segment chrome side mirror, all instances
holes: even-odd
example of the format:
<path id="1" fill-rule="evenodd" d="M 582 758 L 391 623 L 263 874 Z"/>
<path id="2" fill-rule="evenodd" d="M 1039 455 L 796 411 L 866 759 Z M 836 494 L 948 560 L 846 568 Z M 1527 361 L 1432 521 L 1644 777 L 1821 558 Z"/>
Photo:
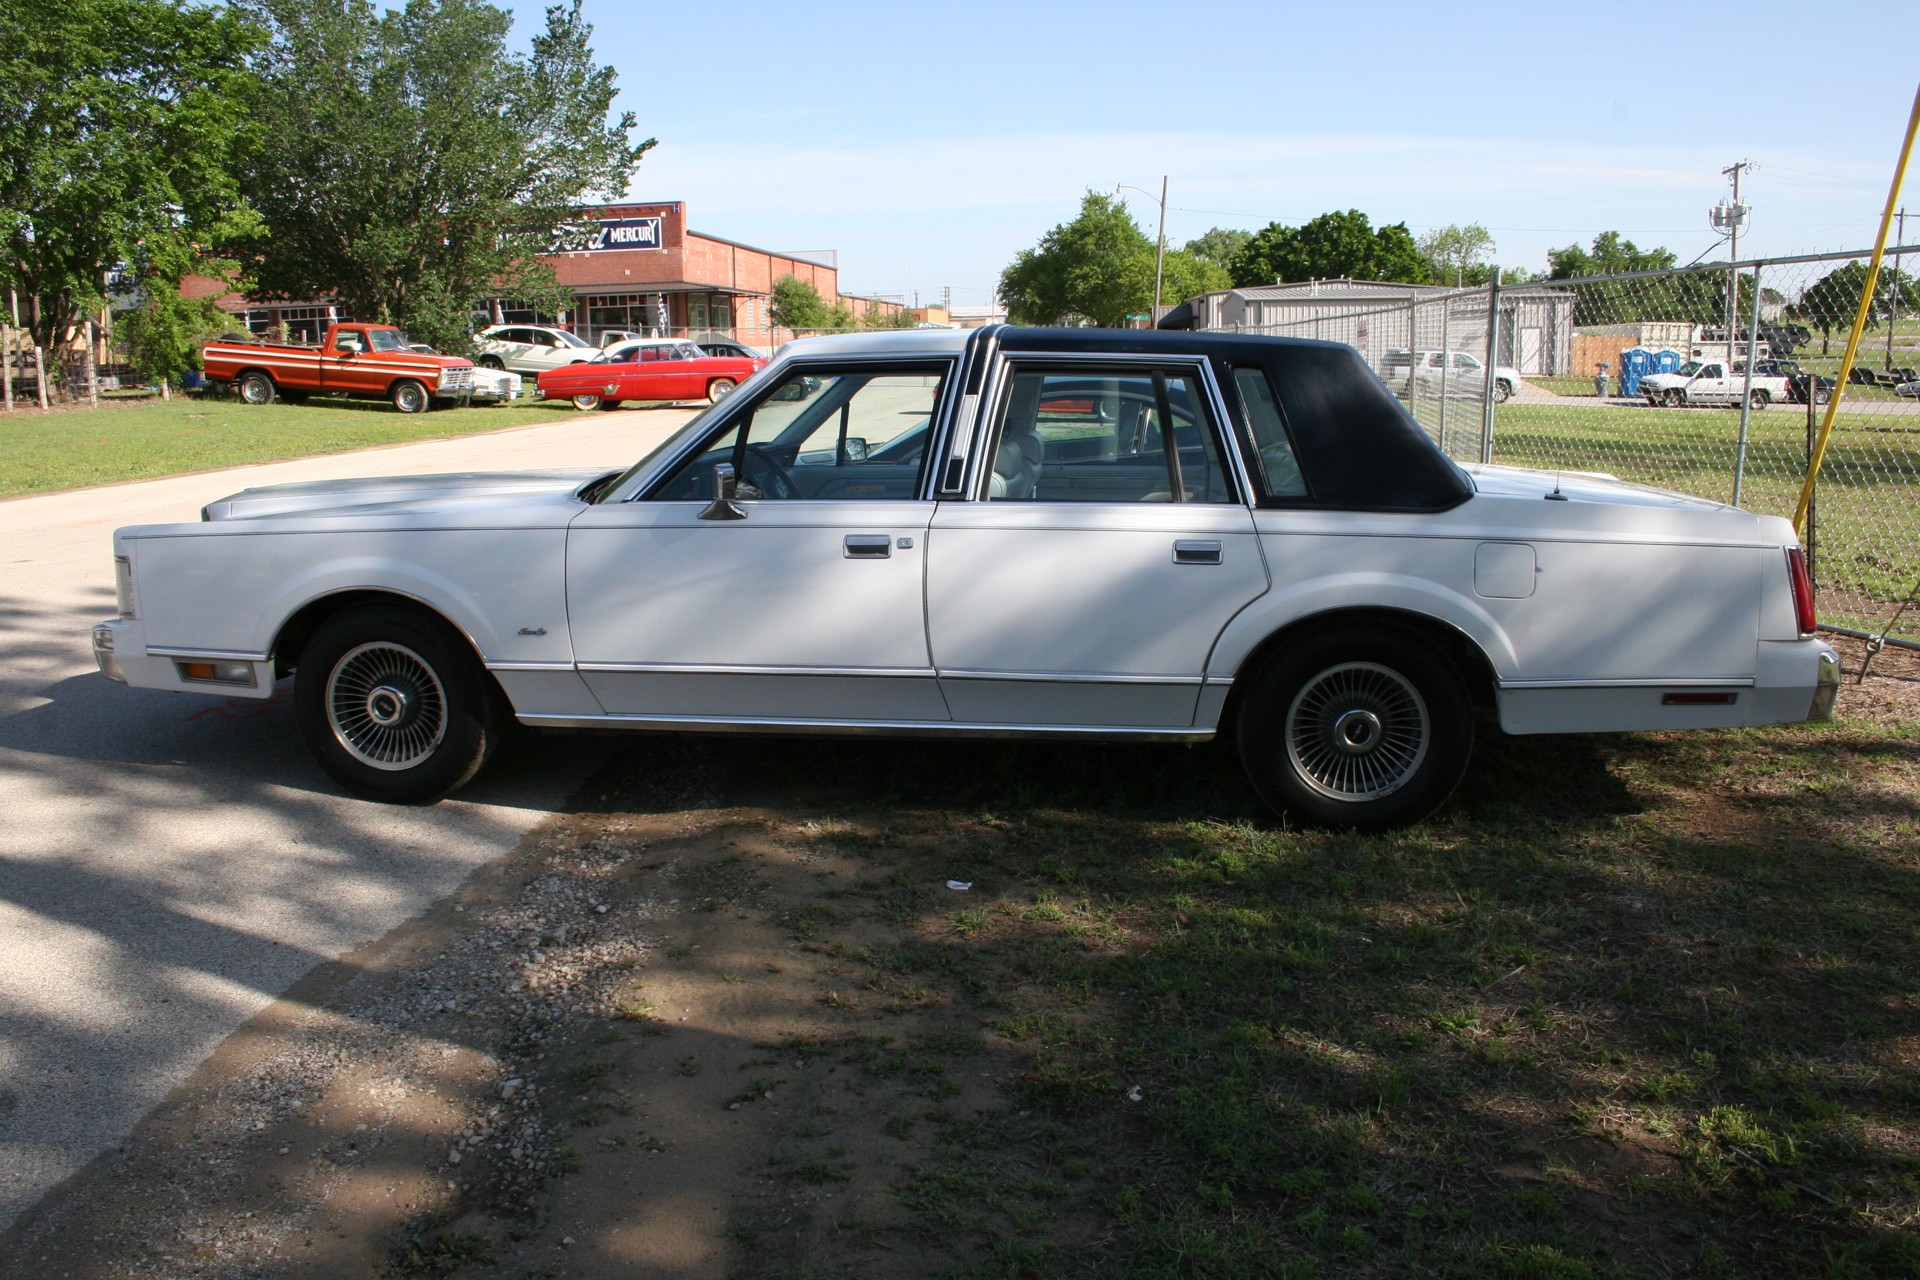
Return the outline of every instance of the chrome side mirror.
<path id="1" fill-rule="evenodd" d="M 748 514 L 733 500 L 737 490 L 736 469 L 730 464 L 723 463 L 715 465 L 712 474 L 711 504 L 697 516 L 702 520 L 743 520 Z"/>

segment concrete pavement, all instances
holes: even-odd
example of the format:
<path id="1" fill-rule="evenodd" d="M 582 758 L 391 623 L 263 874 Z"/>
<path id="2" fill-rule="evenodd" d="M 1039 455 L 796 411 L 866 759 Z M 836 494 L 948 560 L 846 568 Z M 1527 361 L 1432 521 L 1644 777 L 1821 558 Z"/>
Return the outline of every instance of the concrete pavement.
<path id="1" fill-rule="evenodd" d="M 344 796 L 301 748 L 285 692 L 268 702 L 125 689 L 95 671 L 88 627 L 114 611 L 110 531 L 123 524 L 196 520 L 201 504 L 249 486 L 350 476 L 628 464 L 692 414 L 690 410 L 643 409 L 560 416 L 549 426 L 0 502 L 0 1232 L 58 1182 L 113 1145 L 224 1038 L 315 966 L 380 937 L 431 905 L 479 866 L 505 853 L 569 795 L 608 749 L 604 740 L 544 739 L 537 749 L 505 752 L 473 786 L 435 807 L 395 809 Z"/>

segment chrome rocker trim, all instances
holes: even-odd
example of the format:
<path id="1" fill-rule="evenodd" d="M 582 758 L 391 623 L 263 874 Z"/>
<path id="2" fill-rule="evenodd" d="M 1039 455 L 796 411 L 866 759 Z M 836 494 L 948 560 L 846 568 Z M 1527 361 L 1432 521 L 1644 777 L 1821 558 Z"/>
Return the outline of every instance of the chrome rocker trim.
<path id="1" fill-rule="evenodd" d="M 517 715 L 518 722 L 535 728 L 649 730 L 676 732 L 850 736 L 1014 739 L 1079 738 L 1198 744 L 1216 736 L 1213 728 L 1139 727 L 1070 725 L 1044 726 L 956 722 L 756 719 L 722 720 L 688 716 L 621 714 L 589 715 L 528 715 Z"/>

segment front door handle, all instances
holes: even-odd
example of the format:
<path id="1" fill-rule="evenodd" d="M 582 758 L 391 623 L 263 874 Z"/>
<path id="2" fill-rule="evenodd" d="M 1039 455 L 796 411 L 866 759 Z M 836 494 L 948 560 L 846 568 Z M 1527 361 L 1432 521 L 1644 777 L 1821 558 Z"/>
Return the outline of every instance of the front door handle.
<path id="1" fill-rule="evenodd" d="M 1176 564 L 1206 564 L 1217 565 L 1222 563 L 1222 543 L 1217 540 L 1176 540 L 1173 545 L 1173 559 Z"/>
<path id="2" fill-rule="evenodd" d="M 893 541 L 890 534 L 848 534 L 843 540 L 843 555 L 847 558 L 889 558 Z"/>

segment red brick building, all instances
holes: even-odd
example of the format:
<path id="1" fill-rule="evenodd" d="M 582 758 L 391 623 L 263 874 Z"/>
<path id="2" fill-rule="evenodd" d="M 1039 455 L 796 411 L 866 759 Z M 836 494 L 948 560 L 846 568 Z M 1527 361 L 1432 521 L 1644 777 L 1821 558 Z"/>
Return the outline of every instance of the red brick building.
<path id="1" fill-rule="evenodd" d="M 491 299 L 480 306 L 492 323 L 558 321 L 595 344 L 606 330 L 673 336 L 725 336 L 750 345 L 768 347 L 791 335 L 773 333 L 769 309 L 774 282 L 789 274 L 813 286 L 828 304 L 842 303 L 860 315 L 875 307 L 884 312 L 901 311 L 901 303 L 841 294 L 838 282 L 837 255 L 830 251 L 781 254 L 688 229 L 683 202 L 636 202 L 585 210 L 580 217 L 557 230 L 551 251 L 544 258 L 577 301 L 562 317 L 539 316 L 515 299 Z M 331 320 L 343 318 L 328 302 L 254 302 L 231 294 L 221 302 L 255 332 L 269 335 L 284 322 L 292 336 L 316 337 Z"/>

